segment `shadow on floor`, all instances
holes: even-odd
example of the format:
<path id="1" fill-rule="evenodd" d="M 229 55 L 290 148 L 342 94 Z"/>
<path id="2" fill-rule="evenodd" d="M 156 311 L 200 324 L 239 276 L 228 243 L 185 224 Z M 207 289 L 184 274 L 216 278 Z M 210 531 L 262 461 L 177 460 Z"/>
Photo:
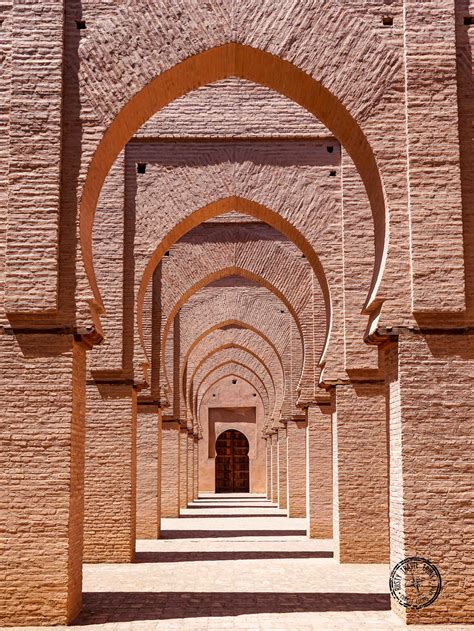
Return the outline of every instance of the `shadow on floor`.
<path id="1" fill-rule="evenodd" d="M 137 552 L 135 558 L 135 563 L 171 563 L 180 562 L 233 560 L 296 559 L 321 558 L 333 558 L 333 552 L 329 551 L 227 551 L 175 552 L 163 552 L 145 551 L 143 552 Z"/>
<path id="2" fill-rule="evenodd" d="M 224 538 L 247 537 L 276 537 L 301 536 L 306 536 L 306 530 L 170 530 L 164 529 L 161 534 L 161 539 L 185 539 L 208 538 Z"/>
<path id="3" fill-rule="evenodd" d="M 83 610 L 74 622 L 74 626 L 104 623 L 162 619 L 231 616 L 265 613 L 382 611 L 390 610 L 390 599 L 388 594 L 380 593 L 372 594 L 350 593 L 281 593 L 183 592 L 95 592 L 83 594 Z"/>

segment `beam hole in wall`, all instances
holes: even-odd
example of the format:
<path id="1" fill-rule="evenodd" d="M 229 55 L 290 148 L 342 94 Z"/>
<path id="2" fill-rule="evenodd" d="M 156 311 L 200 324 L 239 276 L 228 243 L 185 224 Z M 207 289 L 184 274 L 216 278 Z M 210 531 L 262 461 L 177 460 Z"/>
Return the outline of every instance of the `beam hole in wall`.
<path id="1" fill-rule="evenodd" d="M 382 18 L 382 22 L 384 26 L 393 26 L 393 16 L 388 15 L 384 15 Z"/>
<path id="2" fill-rule="evenodd" d="M 465 16 L 464 19 L 464 25 L 469 26 L 473 25 L 474 23 L 474 16 Z"/>
<path id="3" fill-rule="evenodd" d="M 137 163 L 137 173 L 140 174 L 144 174 L 146 171 L 146 163 Z"/>
<path id="4" fill-rule="evenodd" d="M 328 153 L 333 153 L 334 149 L 334 147 L 332 146 L 327 146 L 326 148 Z"/>
<path id="5" fill-rule="evenodd" d="M 329 174 L 330 177 L 334 177 L 336 176 L 336 172 L 335 170 L 331 170 Z"/>
<path id="6" fill-rule="evenodd" d="M 236 379 L 232 379 L 232 384 L 235 384 L 233 385 L 237 384 L 237 380 Z"/>
<path id="7" fill-rule="evenodd" d="M 76 20 L 76 26 L 78 30 L 85 30 L 86 28 L 86 21 L 84 20 Z"/>

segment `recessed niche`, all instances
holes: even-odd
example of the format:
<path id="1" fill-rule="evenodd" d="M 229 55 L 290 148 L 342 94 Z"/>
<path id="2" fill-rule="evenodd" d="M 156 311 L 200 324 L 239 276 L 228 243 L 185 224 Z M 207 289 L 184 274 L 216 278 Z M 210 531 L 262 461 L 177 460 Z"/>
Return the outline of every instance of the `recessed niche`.
<path id="1" fill-rule="evenodd" d="M 137 173 L 142 174 L 144 174 L 146 171 L 146 163 L 137 163 Z"/>
<path id="2" fill-rule="evenodd" d="M 384 26 L 393 26 L 393 16 L 388 15 L 384 15 L 382 18 L 382 22 Z"/>

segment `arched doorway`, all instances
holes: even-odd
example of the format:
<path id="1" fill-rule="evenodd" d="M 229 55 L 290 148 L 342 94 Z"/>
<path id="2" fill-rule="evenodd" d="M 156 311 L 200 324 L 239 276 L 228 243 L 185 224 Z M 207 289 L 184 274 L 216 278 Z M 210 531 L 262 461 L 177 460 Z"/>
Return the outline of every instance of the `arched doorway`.
<path id="1" fill-rule="evenodd" d="M 215 483 L 216 493 L 249 492 L 250 471 L 249 470 L 249 443 L 244 434 L 236 430 L 226 430 L 217 437 L 216 444 Z"/>

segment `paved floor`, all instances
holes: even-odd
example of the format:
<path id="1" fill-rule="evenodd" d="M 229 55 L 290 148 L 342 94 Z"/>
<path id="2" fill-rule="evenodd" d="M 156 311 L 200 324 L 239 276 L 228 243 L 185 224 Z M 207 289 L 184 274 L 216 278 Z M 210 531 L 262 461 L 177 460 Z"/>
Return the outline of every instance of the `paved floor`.
<path id="1" fill-rule="evenodd" d="M 332 556 L 331 541 L 306 539 L 304 520 L 286 518 L 280 510 L 260 496 L 219 495 L 202 497 L 189 507 L 182 518 L 164 520 L 163 539 L 156 541 L 138 541 L 137 563 L 126 565 L 87 565 L 84 569 L 84 608 L 74 628 L 105 631 L 156 630 L 190 631 L 195 630 L 290 631 L 376 629 L 382 631 L 405 628 L 412 630 L 428 628 L 416 626 L 405 627 L 389 610 L 388 569 L 382 565 L 337 565 Z M 468 630 L 474 626 L 429 626 L 430 631 L 444 629 Z"/>

